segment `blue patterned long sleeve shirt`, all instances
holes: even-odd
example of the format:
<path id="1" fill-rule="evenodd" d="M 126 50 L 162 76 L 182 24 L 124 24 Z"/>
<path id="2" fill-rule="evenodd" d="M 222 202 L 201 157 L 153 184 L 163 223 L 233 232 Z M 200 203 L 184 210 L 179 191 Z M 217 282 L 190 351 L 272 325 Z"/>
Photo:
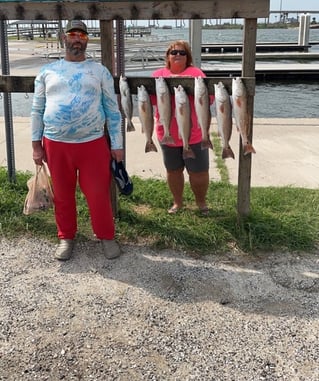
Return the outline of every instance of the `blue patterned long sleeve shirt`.
<path id="1" fill-rule="evenodd" d="M 62 59 L 43 66 L 35 80 L 34 94 L 31 115 L 32 141 L 39 141 L 44 137 L 56 141 L 78 143 L 94 140 L 104 135 L 105 121 L 108 129 L 112 149 L 123 149 L 123 139 L 121 131 L 121 118 L 116 95 L 114 91 L 114 79 L 106 67 L 92 60 L 87 60 L 79 62 L 73 62 Z"/>

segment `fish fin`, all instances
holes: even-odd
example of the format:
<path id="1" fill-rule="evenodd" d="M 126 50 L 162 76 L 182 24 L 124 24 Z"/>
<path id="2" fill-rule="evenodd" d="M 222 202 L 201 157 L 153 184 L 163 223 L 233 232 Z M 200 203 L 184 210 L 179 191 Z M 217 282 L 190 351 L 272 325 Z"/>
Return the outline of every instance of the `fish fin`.
<path id="1" fill-rule="evenodd" d="M 246 143 L 243 148 L 243 152 L 245 156 L 246 155 L 250 153 L 256 153 L 256 152 L 253 146 L 251 145 L 253 144 L 247 143 Z"/>
<path id="2" fill-rule="evenodd" d="M 213 145 L 210 139 L 206 139 L 208 140 L 202 140 L 201 144 L 201 148 L 202 150 L 206 149 L 210 149 L 209 148 L 213 150 Z"/>
<path id="3" fill-rule="evenodd" d="M 145 153 L 150 152 L 158 152 L 158 151 L 155 144 L 154 143 L 152 139 L 151 141 L 147 141 L 146 144 L 145 149 Z"/>
<path id="4" fill-rule="evenodd" d="M 192 149 L 189 147 L 188 149 L 184 148 L 183 151 L 183 158 L 185 159 L 190 158 L 195 159 L 196 157 Z"/>
<path id="5" fill-rule="evenodd" d="M 222 153 L 222 159 L 231 158 L 235 159 L 235 157 L 234 153 L 231 148 L 230 146 L 226 148 L 223 148 Z"/>
<path id="6" fill-rule="evenodd" d="M 220 112 L 224 114 L 225 112 L 225 108 L 224 104 L 221 104 L 219 108 Z"/>
<path id="7" fill-rule="evenodd" d="M 131 120 L 127 120 L 127 132 L 135 131 L 135 127 L 132 122 Z"/>
<path id="8" fill-rule="evenodd" d="M 169 136 L 164 136 L 161 142 L 163 144 L 174 144 L 175 142 L 172 136 L 168 135 Z"/>

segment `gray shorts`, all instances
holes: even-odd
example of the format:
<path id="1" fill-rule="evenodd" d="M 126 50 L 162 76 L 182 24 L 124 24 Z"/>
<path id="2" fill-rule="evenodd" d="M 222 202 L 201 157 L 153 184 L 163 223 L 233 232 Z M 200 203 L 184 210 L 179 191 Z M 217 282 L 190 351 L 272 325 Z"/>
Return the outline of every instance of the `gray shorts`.
<path id="1" fill-rule="evenodd" d="M 174 147 L 161 144 L 161 148 L 163 153 L 163 157 L 164 163 L 166 170 L 171 171 L 182 169 L 186 168 L 188 172 L 203 172 L 208 171 L 209 167 L 209 156 L 208 149 L 201 150 L 201 143 L 189 145 L 195 154 L 195 159 L 191 158 L 185 159 L 183 157 L 183 147 Z"/>

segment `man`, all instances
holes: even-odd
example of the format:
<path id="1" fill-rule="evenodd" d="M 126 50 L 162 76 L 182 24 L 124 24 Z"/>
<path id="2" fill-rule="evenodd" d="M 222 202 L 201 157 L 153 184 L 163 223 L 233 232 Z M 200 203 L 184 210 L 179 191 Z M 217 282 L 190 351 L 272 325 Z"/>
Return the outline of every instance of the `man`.
<path id="1" fill-rule="evenodd" d="M 63 37 L 65 48 L 65 58 L 46 65 L 41 69 L 35 80 L 34 96 L 31 114 L 33 159 L 36 164 L 40 165 L 47 161 L 51 176 L 54 194 L 55 218 L 60 242 L 54 256 L 60 260 L 68 260 L 72 255 L 77 228 L 76 195 L 77 182 L 86 199 L 90 213 L 92 228 L 95 235 L 101 242 L 104 254 L 109 259 L 120 256 L 120 248 L 114 239 L 115 230 L 110 193 L 111 176 L 110 163 L 112 158 L 119 162 L 124 159 L 123 140 L 121 132 L 121 117 L 114 89 L 113 78 L 107 68 L 92 60 L 86 59 L 86 51 L 88 40 L 88 34 L 86 24 L 79 20 L 68 21 Z M 104 133 L 105 122 L 109 133 L 110 148 Z"/>

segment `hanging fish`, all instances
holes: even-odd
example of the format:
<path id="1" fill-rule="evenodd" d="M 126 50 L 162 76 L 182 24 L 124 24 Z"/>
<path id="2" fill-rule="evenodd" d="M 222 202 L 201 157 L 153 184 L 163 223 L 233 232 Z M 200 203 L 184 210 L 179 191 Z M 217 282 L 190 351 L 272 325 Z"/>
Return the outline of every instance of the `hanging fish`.
<path id="1" fill-rule="evenodd" d="M 210 101 L 207 87 L 202 77 L 195 77 L 194 80 L 195 84 L 194 85 L 194 100 L 195 110 L 197 117 L 198 123 L 201 129 L 202 133 L 202 139 L 201 148 L 204 149 L 209 148 L 213 149 L 212 143 L 209 137 L 209 131 L 211 119 L 210 105 Z"/>
<path id="2" fill-rule="evenodd" d="M 140 85 L 142 86 L 137 87 L 138 107 L 138 112 L 139 116 L 142 126 L 142 131 L 146 136 L 146 142 L 145 151 L 146 153 L 152 151 L 157 152 L 157 149 L 154 143 L 152 138 L 154 129 L 154 125 L 153 110 L 151 102 L 150 97 L 144 85 Z"/>
<path id="3" fill-rule="evenodd" d="M 240 77 L 232 78 L 232 90 L 233 108 L 233 112 L 237 128 L 241 136 L 244 156 L 250 153 L 255 153 L 255 149 L 253 147 L 251 143 L 248 139 L 248 133 L 249 125 L 247 107 L 247 92 L 244 83 Z"/>
<path id="4" fill-rule="evenodd" d="M 174 144 L 174 140 L 170 133 L 171 113 L 171 97 L 169 89 L 165 80 L 163 77 L 155 78 L 156 88 L 157 107 L 159 114 L 159 121 L 163 126 L 164 130 L 164 134 L 163 138 L 161 142 L 163 144 Z"/>
<path id="5" fill-rule="evenodd" d="M 233 151 L 229 144 L 232 132 L 232 108 L 231 103 L 230 96 L 227 90 L 222 82 L 218 82 L 218 84 L 214 84 L 215 94 L 216 120 L 217 119 L 218 132 L 221 138 L 222 142 L 222 158 L 236 158 Z"/>
<path id="6" fill-rule="evenodd" d="M 132 121 L 133 113 L 133 105 L 129 86 L 126 77 L 121 75 L 120 77 L 119 84 L 121 100 L 121 106 L 127 121 L 127 130 L 128 132 L 132 131 L 136 131 Z"/>
<path id="7" fill-rule="evenodd" d="M 175 111 L 179 134 L 183 142 L 183 158 L 195 158 L 195 154 L 189 145 L 189 140 L 191 132 L 191 113 L 190 108 L 189 99 L 182 85 L 177 86 L 179 87 L 174 87 L 175 99 Z"/>

